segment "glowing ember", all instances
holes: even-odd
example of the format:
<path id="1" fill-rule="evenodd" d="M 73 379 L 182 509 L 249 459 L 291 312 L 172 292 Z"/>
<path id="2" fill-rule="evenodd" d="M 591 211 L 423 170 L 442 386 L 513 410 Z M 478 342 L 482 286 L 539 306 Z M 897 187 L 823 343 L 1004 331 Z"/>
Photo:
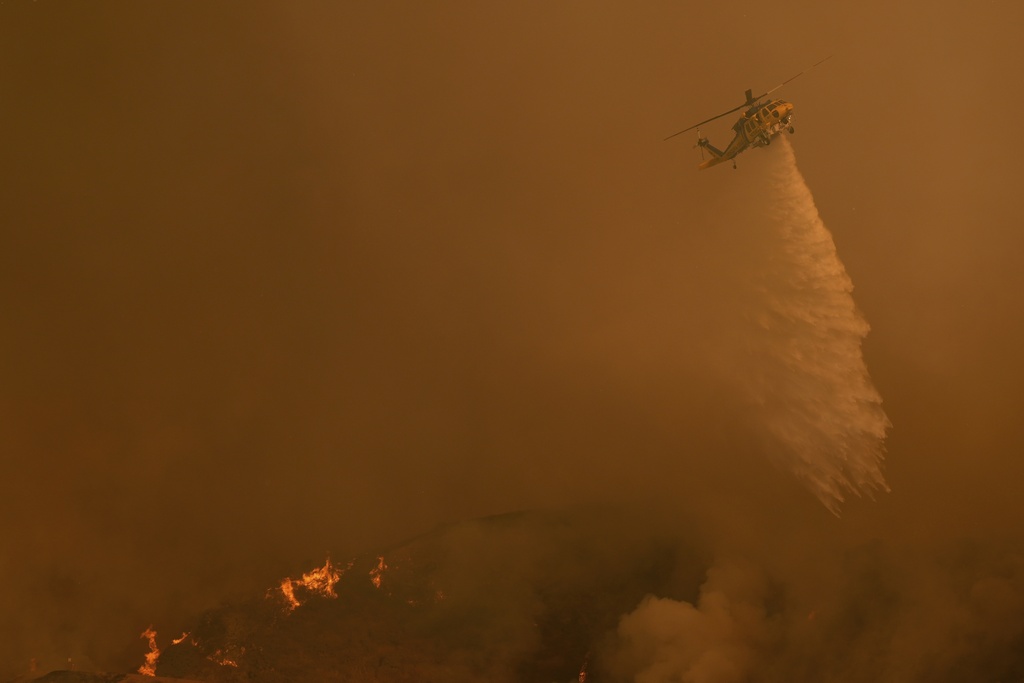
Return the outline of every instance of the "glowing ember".
<path id="1" fill-rule="evenodd" d="M 156 676 L 156 664 L 160 655 L 160 651 L 156 644 L 156 631 L 150 625 L 139 637 L 147 639 L 150 650 L 145 656 L 145 663 L 138 668 L 138 673 L 147 676 Z"/>
<path id="2" fill-rule="evenodd" d="M 177 639 L 173 639 L 172 642 L 173 645 L 177 645 L 184 641 L 189 635 L 189 633 L 187 632 L 183 632 L 181 636 Z"/>
<path id="3" fill-rule="evenodd" d="M 385 561 L 383 556 L 378 556 L 378 563 L 376 567 L 369 572 L 373 585 L 378 589 L 381 587 L 382 575 L 387 568 Z"/>
<path id="4" fill-rule="evenodd" d="M 302 604 L 297 594 L 297 588 L 309 593 L 329 598 L 337 598 L 333 587 L 341 578 L 343 571 L 336 568 L 328 557 L 324 566 L 303 574 L 301 579 L 284 578 L 279 587 L 281 592 L 287 604 L 287 611 L 292 611 Z"/>

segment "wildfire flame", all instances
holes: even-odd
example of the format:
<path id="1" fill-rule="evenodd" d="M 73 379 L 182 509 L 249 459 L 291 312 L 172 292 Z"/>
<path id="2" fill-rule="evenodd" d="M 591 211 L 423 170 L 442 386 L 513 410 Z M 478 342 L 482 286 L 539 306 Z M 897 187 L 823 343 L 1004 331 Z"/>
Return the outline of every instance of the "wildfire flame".
<path id="1" fill-rule="evenodd" d="M 338 598 L 334 587 L 340 580 L 343 573 L 353 566 L 351 561 L 345 569 L 337 569 L 328 556 L 324 565 L 303 574 L 300 579 L 284 578 L 278 587 L 286 603 L 286 608 L 289 613 L 293 611 L 303 603 L 299 595 L 316 595 L 327 598 Z M 156 677 L 156 665 L 161 653 L 156 643 L 157 633 L 151 624 L 140 636 L 148 641 L 149 651 L 145 656 L 145 663 L 137 669 L 140 675 Z M 244 655 L 245 649 L 243 646 L 232 653 L 219 649 L 206 658 L 222 666 L 238 668 L 238 657 Z M 379 588 L 380 582 L 379 575 L 386 567 L 381 556 L 377 568 L 371 572 L 374 584 Z M 183 632 L 180 637 L 172 640 L 172 645 L 179 645 L 191 636 L 189 632 Z M 192 637 L 191 644 L 198 646 L 198 641 Z M 267 592 L 268 598 L 273 589 Z"/>
<path id="2" fill-rule="evenodd" d="M 328 557 L 324 566 L 303 574 L 301 579 L 286 578 L 282 580 L 279 588 L 286 602 L 286 608 L 290 612 L 299 607 L 302 603 L 296 593 L 297 589 L 302 588 L 305 592 L 328 598 L 338 598 L 333 586 L 341 579 L 343 571 L 336 568 Z"/>
<path id="3" fill-rule="evenodd" d="M 206 658 L 209 660 L 219 665 L 235 668 L 239 667 L 237 660 L 221 649 L 218 649 Z M 244 646 L 239 649 L 239 655 L 244 655 L 245 651 Z"/>
<path id="4" fill-rule="evenodd" d="M 294 589 L 293 580 L 289 578 L 286 578 L 281 582 L 280 589 L 288 605 L 288 610 L 291 611 L 298 607 L 301 604 L 295 596 Z"/>
<path id="5" fill-rule="evenodd" d="M 147 639 L 150 650 L 145 656 L 145 661 L 143 665 L 139 667 L 138 673 L 147 676 L 156 676 L 156 663 L 160 656 L 160 651 L 156 643 L 156 633 L 151 624 L 139 637 Z"/>
<path id="6" fill-rule="evenodd" d="M 382 575 L 387 568 L 387 564 L 386 564 L 383 556 L 378 556 L 378 563 L 369 573 L 373 584 L 378 590 L 381 586 L 382 580 Z"/>

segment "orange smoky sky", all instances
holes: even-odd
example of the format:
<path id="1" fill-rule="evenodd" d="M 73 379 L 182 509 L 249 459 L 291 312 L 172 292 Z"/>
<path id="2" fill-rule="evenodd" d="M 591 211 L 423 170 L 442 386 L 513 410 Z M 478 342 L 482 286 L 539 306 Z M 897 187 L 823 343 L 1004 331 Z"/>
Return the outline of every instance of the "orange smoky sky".
<path id="1" fill-rule="evenodd" d="M 332 553 L 339 558 L 455 520 L 520 509 L 643 500 L 665 513 L 685 506 L 723 546 L 797 568 L 812 552 L 865 541 L 939 543 L 969 537 L 1022 549 L 1024 281 L 1017 116 L 1024 106 L 1020 5 L 1009 2 L 969 3 L 764 3 L 596 2 L 225 2 L 4 0 L 0 8 L 0 457 L 0 678 L 34 658 L 112 669 L 138 666 L 141 630 L 158 618 L 179 633 L 190 615 L 229 597 L 261 590 Z M 770 464 L 743 428 L 743 404 L 707 354 L 739 332 L 732 319 L 765 210 L 745 186 L 764 149 L 702 173 L 688 134 L 664 143 L 664 136 L 741 103 L 745 88 L 762 92 L 829 54 L 830 60 L 777 93 L 795 104 L 793 150 L 870 326 L 863 357 L 891 422 L 885 470 L 891 493 L 849 501 L 834 518 L 788 473 Z M 701 129 L 721 148 L 731 133 L 729 117 Z M 723 215 L 743 229 L 718 230 Z"/>

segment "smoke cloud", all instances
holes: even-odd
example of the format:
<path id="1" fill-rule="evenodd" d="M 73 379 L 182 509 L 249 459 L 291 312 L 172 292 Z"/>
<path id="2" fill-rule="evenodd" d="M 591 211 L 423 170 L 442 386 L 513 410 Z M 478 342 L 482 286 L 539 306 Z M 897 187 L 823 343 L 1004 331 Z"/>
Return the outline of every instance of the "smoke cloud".
<path id="1" fill-rule="evenodd" d="M 780 568 L 767 557 L 754 563 L 723 558 L 711 565 L 696 602 L 649 596 L 619 621 L 615 644 L 602 660 L 610 680 L 643 682 L 690 681 L 694 683 L 775 682 L 811 678 L 853 683 L 857 681 L 939 681 L 1018 680 L 1024 671 L 1024 630 L 1016 617 L 1024 605 L 1024 579 L 1021 556 L 1008 547 L 962 543 L 908 549 L 877 542 L 839 549 L 824 543 L 836 553 L 821 556 L 814 566 Z"/>
<path id="2" fill-rule="evenodd" d="M 623 617 L 616 631 L 622 643 L 619 662 L 614 664 L 620 680 L 632 680 L 638 683 L 658 683 L 675 680 L 697 683 L 737 683 L 751 679 L 754 664 L 763 657 L 765 648 L 773 642 L 771 626 L 766 617 L 764 602 L 767 588 L 764 578 L 752 568 L 724 561 L 710 569 L 696 606 L 686 602 L 647 596 L 632 613 Z"/>

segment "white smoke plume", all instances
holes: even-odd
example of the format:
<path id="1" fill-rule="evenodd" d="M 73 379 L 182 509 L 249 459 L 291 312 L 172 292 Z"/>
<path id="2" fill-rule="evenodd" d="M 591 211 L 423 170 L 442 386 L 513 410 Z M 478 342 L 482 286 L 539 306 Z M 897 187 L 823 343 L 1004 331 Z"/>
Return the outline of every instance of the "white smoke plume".
<path id="1" fill-rule="evenodd" d="M 632 612 L 622 617 L 602 662 L 608 680 L 642 683 L 786 683 L 794 681 L 954 683 L 1024 680 L 1024 628 L 1019 617 L 1024 606 L 1024 561 L 1014 544 L 961 542 L 930 548 L 908 548 L 908 544 L 871 543 L 840 550 L 824 541 L 829 549 L 815 566 L 791 566 L 780 574 L 765 557 L 748 561 L 718 560 L 710 569 L 695 601 L 646 596 Z"/>
<path id="2" fill-rule="evenodd" d="M 696 604 L 648 595 L 633 612 L 622 618 L 617 632 L 621 645 L 617 660 L 612 666 L 623 679 L 643 683 L 660 683 L 664 681 L 685 681 L 689 683 L 741 683 L 748 680 L 754 663 L 762 658 L 764 649 L 772 640 L 773 629 L 764 607 L 768 586 L 762 574 L 750 567 L 735 563 L 720 563 L 710 569 Z"/>
<path id="3" fill-rule="evenodd" d="M 888 489 L 881 468 L 884 455 L 884 439 L 890 424 L 862 357 L 862 342 L 870 329 L 852 299 L 853 284 L 838 256 L 832 236 L 821 220 L 809 188 L 798 169 L 792 147 L 781 135 L 771 147 L 757 152 L 765 157 L 767 166 L 747 169 L 763 175 L 768 202 L 759 225 L 762 253 L 750 283 L 756 294 L 747 311 L 746 354 L 741 362 L 743 388 L 770 443 L 768 450 L 784 467 L 792 471 L 828 509 L 836 514 L 847 493 L 865 494 Z"/>

